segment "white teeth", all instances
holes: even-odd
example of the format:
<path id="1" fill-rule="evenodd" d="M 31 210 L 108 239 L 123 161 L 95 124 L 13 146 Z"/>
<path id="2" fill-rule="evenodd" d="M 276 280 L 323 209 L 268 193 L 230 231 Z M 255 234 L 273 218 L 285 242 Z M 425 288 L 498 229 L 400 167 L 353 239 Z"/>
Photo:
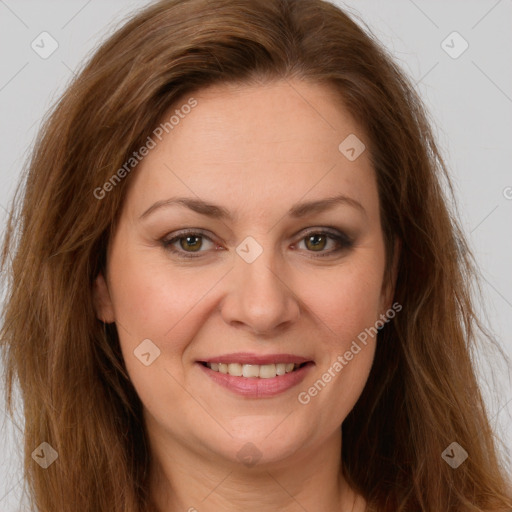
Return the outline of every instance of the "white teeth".
<path id="1" fill-rule="evenodd" d="M 249 364 L 231 363 L 227 364 L 223 363 L 206 363 L 207 367 L 214 371 L 239 377 L 254 378 L 261 378 L 266 379 L 284 375 L 293 371 L 299 367 L 299 364 L 289 363 L 283 363 L 260 365 Z"/>
<path id="2" fill-rule="evenodd" d="M 276 368 L 276 364 L 267 364 L 269 365 L 264 365 L 260 366 L 259 377 L 262 378 L 272 378 L 277 376 Z"/>
<path id="3" fill-rule="evenodd" d="M 284 363 L 280 363 L 276 364 L 276 374 L 279 375 L 284 375 L 286 372 L 286 364 Z"/>
<path id="4" fill-rule="evenodd" d="M 228 373 L 233 376 L 238 376 L 238 377 L 242 376 L 243 372 L 242 371 L 242 365 L 237 363 L 232 363 L 228 365 Z"/>
<path id="5" fill-rule="evenodd" d="M 260 375 L 260 367 L 257 365 L 252 365 L 247 364 L 243 365 L 243 377 L 259 377 Z"/>

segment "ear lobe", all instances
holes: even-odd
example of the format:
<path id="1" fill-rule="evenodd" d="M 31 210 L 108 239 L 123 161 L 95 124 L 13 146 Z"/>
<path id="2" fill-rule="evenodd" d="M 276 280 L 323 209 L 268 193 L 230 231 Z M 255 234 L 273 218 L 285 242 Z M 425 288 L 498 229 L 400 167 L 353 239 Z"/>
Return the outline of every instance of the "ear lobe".
<path id="1" fill-rule="evenodd" d="M 99 273 L 94 282 L 93 289 L 93 302 L 97 318 L 105 323 L 113 323 L 115 320 L 114 310 L 107 284 L 105 279 L 102 273 Z"/>

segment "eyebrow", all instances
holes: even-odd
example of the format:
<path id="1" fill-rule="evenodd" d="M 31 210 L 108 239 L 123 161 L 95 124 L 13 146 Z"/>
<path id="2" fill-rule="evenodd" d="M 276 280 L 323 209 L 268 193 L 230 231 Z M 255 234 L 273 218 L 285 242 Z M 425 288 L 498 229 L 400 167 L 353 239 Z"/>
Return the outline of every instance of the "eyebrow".
<path id="1" fill-rule="evenodd" d="M 158 201 L 148 208 L 140 217 L 141 220 L 157 210 L 173 206 L 179 206 L 188 208 L 196 213 L 220 220 L 234 220 L 234 215 L 224 207 L 203 201 L 204 200 L 188 197 L 174 197 L 169 199 Z M 366 211 L 361 203 L 350 197 L 342 195 L 335 196 L 313 201 L 298 203 L 292 206 L 288 212 L 288 215 L 293 218 L 301 218 L 311 214 L 323 212 L 333 208 L 338 205 L 343 205 L 350 206 L 360 211 L 366 216 Z"/>

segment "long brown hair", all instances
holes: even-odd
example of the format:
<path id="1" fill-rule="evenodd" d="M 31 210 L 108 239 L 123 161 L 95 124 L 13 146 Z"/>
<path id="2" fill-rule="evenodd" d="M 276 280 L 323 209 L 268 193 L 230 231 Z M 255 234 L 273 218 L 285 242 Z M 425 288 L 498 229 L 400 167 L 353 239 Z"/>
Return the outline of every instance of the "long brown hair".
<path id="1" fill-rule="evenodd" d="M 449 208 L 443 187 L 451 182 L 430 130 L 427 116 L 413 87 L 374 38 L 335 6 L 319 0 L 167 0 L 147 7 L 124 25 L 99 48 L 66 91 L 43 126 L 33 152 L 25 182 L 21 184 L 12 207 L 3 248 L 2 267 L 8 277 L 1 338 L 5 361 L 8 405 L 12 414 L 12 386 L 19 384 L 24 406 L 24 471 L 34 505 L 41 512 L 138 512 L 154 510 L 148 490 L 149 454 L 140 401 L 128 377 L 120 351 L 116 327 L 97 320 L 92 299 L 94 278 L 105 268 L 106 252 L 130 179 L 130 174 L 104 187 L 138 148 L 143 146 L 170 107 L 194 91 L 221 82 L 258 83 L 262 80 L 298 78 L 335 87 L 346 107 L 364 129 L 377 178 L 389 264 L 396 238 L 402 242 L 395 298 L 404 308 L 379 334 L 374 364 L 363 394 L 342 425 L 344 471 L 349 481 L 366 499 L 371 510 L 382 512 L 504 511 L 512 509 L 512 497 L 499 458 L 471 359 L 482 329 L 472 307 L 471 288 L 475 274 L 473 261 L 459 225 Z M 57 451 L 59 459 L 43 471 L 30 455 L 44 440 Z M 469 454 L 467 460 L 454 470 L 440 455 L 454 441 Z"/>

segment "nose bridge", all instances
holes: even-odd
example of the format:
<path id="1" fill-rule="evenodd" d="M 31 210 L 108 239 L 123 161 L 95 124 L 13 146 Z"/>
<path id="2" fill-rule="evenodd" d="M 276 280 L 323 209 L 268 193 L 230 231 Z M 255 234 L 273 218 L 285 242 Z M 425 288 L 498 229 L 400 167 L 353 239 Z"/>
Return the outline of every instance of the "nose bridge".
<path id="1" fill-rule="evenodd" d="M 262 293 L 267 294 L 271 292 L 277 292 L 283 285 L 281 278 L 276 270 L 276 255 L 272 254 L 272 250 L 267 249 L 251 263 L 243 261 L 238 262 L 239 269 L 240 283 L 252 290 L 255 297 Z"/>
<path id="2" fill-rule="evenodd" d="M 263 295 L 270 299 L 274 300 L 283 294 L 283 284 L 280 277 L 276 271 L 276 262 L 279 257 L 273 247 L 271 241 L 271 237 L 267 236 L 261 245 L 254 237 L 247 237 L 237 248 L 237 253 L 239 257 L 237 262 L 240 287 L 244 287 L 243 291 L 253 297 L 255 301 L 261 300 Z"/>
<path id="3" fill-rule="evenodd" d="M 230 300 L 228 300 L 224 311 L 226 321 L 244 324 L 257 332 L 269 332 L 281 324 L 294 321 L 298 317 L 299 308 L 291 289 L 285 282 L 284 275 L 279 273 L 279 269 L 282 268 L 280 254 L 277 254 L 272 244 L 270 236 L 260 237 L 261 243 L 253 237 L 248 237 L 236 248 L 235 271 L 233 277 L 235 281 Z"/>

